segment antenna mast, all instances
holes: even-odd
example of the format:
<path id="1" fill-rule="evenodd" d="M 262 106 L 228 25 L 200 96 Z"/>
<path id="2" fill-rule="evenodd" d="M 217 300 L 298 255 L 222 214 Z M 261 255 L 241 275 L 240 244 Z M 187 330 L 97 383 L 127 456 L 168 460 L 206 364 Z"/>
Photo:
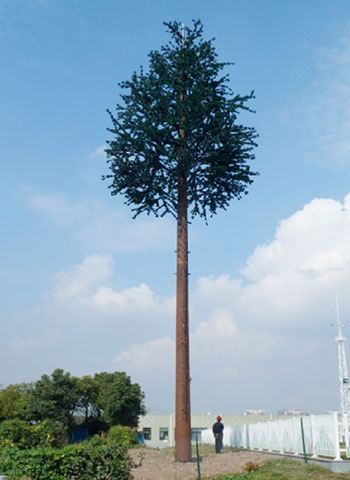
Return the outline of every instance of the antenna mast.
<path id="1" fill-rule="evenodd" d="M 345 325 L 340 323 L 339 307 L 337 293 L 336 295 L 336 302 L 337 322 L 336 327 L 337 325 L 338 336 L 334 339 L 338 344 L 338 362 L 339 374 L 340 396 L 340 402 L 341 406 L 342 414 L 350 415 L 350 396 L 349 381 L 347 365 L 345 352 L 345 348 L 344 343 L 346 339 L 342 333 L 342 327 Z"/>

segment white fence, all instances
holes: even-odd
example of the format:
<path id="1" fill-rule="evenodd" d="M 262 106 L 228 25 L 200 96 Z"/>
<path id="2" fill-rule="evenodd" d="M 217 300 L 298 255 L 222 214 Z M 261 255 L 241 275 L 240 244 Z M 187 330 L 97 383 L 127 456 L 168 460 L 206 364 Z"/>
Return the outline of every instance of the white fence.
<path id="1" fill-rule="evenodd" d="M 227 446 L 241 447 L 249 449 L 263 450 L 274 452 L 294 454 L 303 454 L 305 448 L 305 453 L 314 457 L 319 456 L 330 457 L 341 461 L 340 452 L 344 450 L 349 457 L 349 428 L 346 415 L 339 424 L 338 415 L 335 413 L 320 415 L 313 415 L 301 417 L 295 417 L 284 420 L 268 421 L 270 422 L 225 427 L 223 443 Z M 214 440 L 211 430 L 206 430 L 202 432 L 202 442 L 213 444 Z M 345 448 L 340 449 L 340 442 L 345 442 Z"/>

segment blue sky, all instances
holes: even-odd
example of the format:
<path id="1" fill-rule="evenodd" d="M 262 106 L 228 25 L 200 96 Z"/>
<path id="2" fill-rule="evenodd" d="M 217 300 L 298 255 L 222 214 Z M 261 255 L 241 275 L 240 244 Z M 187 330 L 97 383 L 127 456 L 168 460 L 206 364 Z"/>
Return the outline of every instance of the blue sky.
<path id="1" fill-rule="evenodd" d="M 229 69 L 232 89 L 242 94 L 255 90 L 256 98 L 251 104 L 257 114 L 244 116 L 244 122 L 257 128 L 260 135 L 253 168 L 260 172 L 247 197 L 211 219 L 208 226 L 196 219 L 190 227 L 192 367 L 192 410 L 239 412 L 246 408 L 264 408 L 272 412 L 282 408 L 303 408 L 315 412 L 338 408 L 337 354 L 330 322 L 335 319 L 334 290 L 338 291 L 342 318 L 350 315 L 349 199 L 350 147 L 350 30 L 348 1 L 189 1 L 164 1 L 0 0 L 0 164 L 2 233 L 1 238 L 1 291 L 0 384 L 34 380 L 58 367 L 79 375 L 105 370 L 125 370 L 146 390 L 146 405 L 154 411 L 170 411 L 173 406 L 173 364 L 175 261 L 175 231 L 173 218 L 140 217 L 135 221 L 121 198 L 111 197 L 101 175 L 107 172 L 103 149 L 110 126 L 106 108 L 114 109 L 120 92 L 117 84 L 141 66 L 147 67 L 147 53 L 168 41 L 162 21 L 177 20 L 189 25 L 194 17 L 202 19 L 207 37 L 214 37 L 219 60 L 235 62 Z M 222 386 L 223 396 L 212 391 L 212 383 Z"/>

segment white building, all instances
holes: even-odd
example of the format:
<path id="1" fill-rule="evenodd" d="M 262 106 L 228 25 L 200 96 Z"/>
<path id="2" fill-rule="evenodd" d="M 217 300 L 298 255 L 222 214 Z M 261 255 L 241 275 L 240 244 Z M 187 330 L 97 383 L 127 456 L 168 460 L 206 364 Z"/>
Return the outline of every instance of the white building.
<path id="1" fill-rule="evenodd" d="M 139 418 L 139 423 L 138 430 L 143 432 L 146 446 L 157 448 L 165 448 L 174 446 L 175 414 L 148 414 Z M 201 442 L 201 431 L 212 427 L 216 420 L 217 414 L 191 414 L 192 440 L 194 442 L 198 434 L 198 441 Z M 230 426 L 248 423 L 266 422 L 271 419 L 271 415 L 252 415 L 220 414 L 224 425 Z"/>
<path id="2" fill-rule="evenodd" d="M 246 410 L 243 415 L 261 415 L 259 416 L 264 415 L 262 416 L 266 415 L 266 414 L 265 410 L 259 409 L 249 409 L 251 410 Z"/>
<path id="3" fill-rule="evenodd" d="M 281 416 L 305 416 L 309 414 L 306 411 L 299 409 L 294 410 L 290 409 L 284 409 L 279 411 L 278 410 L 278 415 Z"/>

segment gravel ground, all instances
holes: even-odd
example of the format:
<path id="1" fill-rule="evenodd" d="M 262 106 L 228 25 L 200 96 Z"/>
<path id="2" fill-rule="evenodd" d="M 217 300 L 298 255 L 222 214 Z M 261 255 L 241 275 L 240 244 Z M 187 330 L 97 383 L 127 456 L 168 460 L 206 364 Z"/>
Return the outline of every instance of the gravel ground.
<path id="1" fill-rule="evenodd" d="M 182 463 L 175 463 L 173 454 L 166 451 L 160 451 L 146 448 L 141 450 L 139 449 L 131 450 L 130 454 L 136 463 L 140 463 L 140 457 L 145 456 L 142 460 L 141 465 L 133 469 L 133 475 L 135 480 L 193 480 L 197 479 L 197 466 L 196 462 Z M 268 459 L 265 455 L 254 452 L 242 451 L 225 453 L 202 455 L 200 466 L 202 479 L 209 478 L 219 474 L 234 473 L 241 472 L 247 462 L 260 463 Z"/>

